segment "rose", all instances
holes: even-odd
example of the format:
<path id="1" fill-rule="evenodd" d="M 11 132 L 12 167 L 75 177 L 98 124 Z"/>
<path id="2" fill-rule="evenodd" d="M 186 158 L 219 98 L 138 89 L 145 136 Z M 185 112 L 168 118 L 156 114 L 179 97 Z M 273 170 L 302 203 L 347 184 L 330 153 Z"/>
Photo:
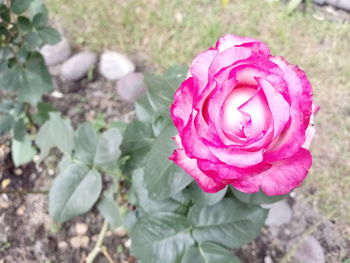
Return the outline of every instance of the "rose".
<path id="1" fill-rule="evenodd" d="M 314 133 L 312 118 L 318 107 L 313 105 L 311 84 L 303 71 L 296 66 L 291 65 L 281 57 L 271 56 L 267 45 L 255 39 L 230 35 L 226 35 L 219 39 L 214 48 L 210 48 L 196 57 L 191 65 L 188 77 L 176 91 L 171 109 L 171 117 L 179 133 L 174 138 L 178 147 L 170 158 L 194 178 L 202 189 L 207 192 L 217 192 L 229 184 L 241 192 L 254 193 L 261 190 L 268 195 L 280 195 L 288 193 L 303 182 L 313 161 L 308 148 Z"/>

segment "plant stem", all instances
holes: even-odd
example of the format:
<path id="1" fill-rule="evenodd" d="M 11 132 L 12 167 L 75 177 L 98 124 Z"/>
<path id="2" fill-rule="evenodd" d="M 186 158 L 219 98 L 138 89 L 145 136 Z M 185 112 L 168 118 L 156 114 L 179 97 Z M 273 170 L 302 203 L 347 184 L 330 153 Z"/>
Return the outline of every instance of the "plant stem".
<path id="1" fill-rule="evenodd" d="M 86 259 L 86 263 L 93 263 L 94 260 L 99 253 L 102 252 L 103 248 L 102 247 L 104 238 L 107 232 L 109 226 L 108 225 L 107 221 L 105 220 L 99 234 L 96 244 L 93 249 L 89 254 Z M 107 258 L 108 260 L 108 257 Z"/>

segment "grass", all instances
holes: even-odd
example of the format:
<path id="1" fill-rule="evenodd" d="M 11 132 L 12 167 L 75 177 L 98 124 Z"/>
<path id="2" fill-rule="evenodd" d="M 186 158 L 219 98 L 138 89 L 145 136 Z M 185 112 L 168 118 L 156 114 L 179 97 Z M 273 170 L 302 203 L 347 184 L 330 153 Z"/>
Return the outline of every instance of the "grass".
<path id="1" fill-rule="evenodd" d="M 77 47 L 100 51 L 106 49 L 113 49 L 128 53 L 141 52 L 148 55 L 148 59 L 159 71 L 173 64 L 188 64 L 197 53 L 214 44 L 219 35 L 227 33 L 250 36 L 263 40 L 269 44 L 273 54 L 284 56 L 292 63 L 297 64 L 306 71 L 313 85 L 317 104 L 322 108 L 316 118 L 318 133 L 313 143 L 314 166 L 303 189 L 313 189 L 312 199 L 324 214 L 329 214 L 335 210 L 334 219 L 345 224 L 350 224 L 350 117 L 350 83 L 349 79 L 350 73 L 349 55 L 350 47 L 350 24 L 317 20 L 310 14 L 296 12 L 288 17 L 285 7 L 278 3 L 270 4 L 261 0 L 233 0 L 225 9 L 220 6 L 219 1 L 205 0 L 180 1 L 152 0 L 102 0 L 71 1 L 67 0 L 45 0 L 55 20 L 59 20 Z"/>

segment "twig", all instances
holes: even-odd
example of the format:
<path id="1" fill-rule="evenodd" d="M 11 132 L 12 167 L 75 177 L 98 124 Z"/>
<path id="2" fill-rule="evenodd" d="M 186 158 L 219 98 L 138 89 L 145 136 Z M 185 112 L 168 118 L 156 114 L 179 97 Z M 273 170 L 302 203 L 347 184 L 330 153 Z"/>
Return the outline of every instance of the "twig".
<path id="1" fill-rule="evenodd" d="M 107 259 L 109 263 L 114 263 L 113 259 L 112 258 L 108 252 L 107 248 L 104 246 L 102 246 L 101 249 L 101 251 L 103 254 Z"/>
<path id="2" fill-rule="evenodd" d="M 93 262 L 97 255 L 101 252 L 103 253 L 102 244 L 103 246 L 103 241 L 108 229 L 108 224 L 106 220 L 105 220 L 102 227 L 97 240 L 96 244 L 93 249 L 89 254 L 86 259 L 86 263 L 93 263 Z M 108 257 L 107 258 L 108 260 Z"/>

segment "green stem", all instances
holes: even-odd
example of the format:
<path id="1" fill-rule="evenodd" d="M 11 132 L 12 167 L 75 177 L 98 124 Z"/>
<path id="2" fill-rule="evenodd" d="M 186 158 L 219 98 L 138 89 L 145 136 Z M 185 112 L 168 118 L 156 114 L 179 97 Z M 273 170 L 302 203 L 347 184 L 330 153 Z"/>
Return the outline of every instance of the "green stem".
<path id="1" fill-rule="evenodd" d="M 105 236 L 107 232 L 109 226 L 106 220 L 105 220 L 102 227 L 97 240 L 96 244 L 93 249 L 89 254 L 86 259 L 86 263 L 93 263 L 94 260 L 99 253 L 102 252 L 103 242 Z"/>

